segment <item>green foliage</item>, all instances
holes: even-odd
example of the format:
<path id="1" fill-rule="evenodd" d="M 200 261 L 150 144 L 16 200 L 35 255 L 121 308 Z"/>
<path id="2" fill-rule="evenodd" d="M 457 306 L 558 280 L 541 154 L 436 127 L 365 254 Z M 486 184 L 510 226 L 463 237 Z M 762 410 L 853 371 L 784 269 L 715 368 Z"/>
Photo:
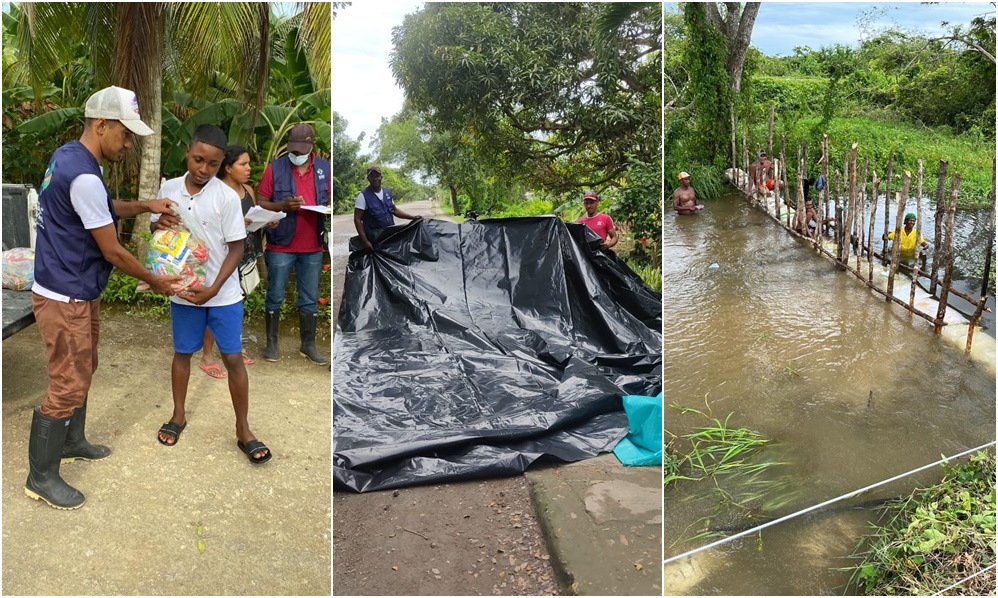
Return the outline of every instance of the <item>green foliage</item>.
<path id="1" fill-rule="evenodd" d="M 945 464 L 943 481 L 924 489 L 916 490 L 899 504 L 886 508 L 890 520 L 860 543 L 867 548 L 851 556 L 862 561 L 849 569 L 853 571 L 848 587 L 848 591 L 868 595 L 931 595 L 995 563 L 996 528 L 995 457 L 991 452 L 983 451 L 958 464 Z M 958 589 L 962 595 L 986 595 L 994 590 L 994 572 L 963 583 Z"/>
<path id="2" fill-rule="evenodd" d="M 644 282 L 658 293 L 662 292 L 662 271 L 661 266 L 649 263 L 641 264 L 631 260 L 625 260 L 627 264 L 635 273 L 639 275 Z"/>
<path id="3" fill-rule="evenodd" d="M 317 152 L 330 154 L 329 53 L 330 6 L 323 3 L 307 3 L 292 10 L 260 14 L 261 5 L 252 3 L 180 3 L 167 4 L 147 26 L 163 30 L 149 39 L 163 41 L 163 64 L 131 64 L 132 77 L 162 78 L 162 172 L 169 177 L 184 172 L 184 152 L 196 124 L 211 123 L 226 129 L 230 142 L 248 147 L 257 172 L 282 150 L 288 128 L 300 121 L 313 123 L 317 134 Z M 33 3 L 22 8 L 13 3 L 3 19 L 4 157 L 3 181 L 38 184 L 53 149 L 82 134 L 82 104 L 93 92 L 111 82 L 115 34 L 135 23 L 118 23 L 118 10 L 112 3 Z M 112 192 L 134 197 L 138 172 L 136 156 L 129 156 L 116 173 L 124 189 L 112 188 Z M 267 52 L 261 52 L 261 20 L 269 20 Z M 34 27 L 24 27 L 30 13 Z M 261 65 L 261 56 L 269 58 L 269 64 Z"/>
<path id="4" fill-rule="evenodd" d="M 688 135 L 688 152 L 697 156 L 705 163 L 715 164 L 723 169 L 728 158 L 730 143 L 732 93 L 725 65 L 727 54 L 725 36 L 708 22 L 705 6 L 701 3 L 689 2 L 684 5 L 684 16 L 686 39 L 684 56 L 686 69 L 689 74 L 688 88 L 695 111 Z"/>
<path id="5" fill-rule="evenodd" d="M 333 144 L 332 165 L 334 178 L 333 191 L 333 208 L 335 214 L 339 214 L 352 212 L 356 195 L 368 184 L 365 180 L 367 157 L 360 153 L 362 138 L 355 140 L 349 137 L 346 133 L 348 122 L 338 114 L 333 112 Z"/>
<path id="6" fill-rule="evenodd" d="M 620 190 L 620 200 L 612 216 L 629 224 L 630 232 L 636 237 L 651 237 L 659 240 L 661 234 L 661 197 L 662 193 L 661 176 L 661 158 L 646 163 L 634 155 L 628 168 L 626 183 Z"/>
<path id="7" fill-rule="evenodd" d="M 625 155 L 636 154 L 650 162 L 657 152 L 661 102 L 659 53 L 661 29 L 661 6 L 645 2 L 610 16 L 607 12 L 619 8 L 595 3 L 429 3 L 420 11 L 409 16 L 393 33 L 392 69 L 412 109 L 428 118 L 435 132 L 460 136 L 492 174 L 526 183 L 533 188 L 562 192 L 598 181 L 611 182 L 626 169 Z"/>
<path id="8" fill-rule="evenodd" d="M 530 199 L 520 203 L 508 206 L 501 210 L 490 212 L 487 217 L 492 218 L 527 217 L 553 214 L 554 206 L 552 202 L 542 199 Z"/>

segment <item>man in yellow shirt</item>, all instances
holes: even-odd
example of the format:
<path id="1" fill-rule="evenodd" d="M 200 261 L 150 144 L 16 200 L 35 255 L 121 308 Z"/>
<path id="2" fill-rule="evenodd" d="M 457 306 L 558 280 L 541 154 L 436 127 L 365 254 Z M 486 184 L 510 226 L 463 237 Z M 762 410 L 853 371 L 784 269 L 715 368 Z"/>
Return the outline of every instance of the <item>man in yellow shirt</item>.
<path id="1" fill-rule="evenodd" d="M 901 230 L 900 241 L 900 260 L 908 262 L 914 260 L 916 247 L 916 239 L 923 249 L 927 248 L 928 244 L 922 236 L 920 232 L 915 229 L 916 217 L 915 213 L 907 213 L 904 217 L 904 225 Z M 887 234 L 887 239 L 894 240 L 894 231 Z"/>

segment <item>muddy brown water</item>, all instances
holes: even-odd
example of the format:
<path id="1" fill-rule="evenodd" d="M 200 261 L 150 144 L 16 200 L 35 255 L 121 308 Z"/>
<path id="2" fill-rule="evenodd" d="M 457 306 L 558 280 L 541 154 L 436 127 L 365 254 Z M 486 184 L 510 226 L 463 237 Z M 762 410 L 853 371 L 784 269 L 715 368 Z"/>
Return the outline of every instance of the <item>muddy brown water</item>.
<path id="1" fill-rule="evenodd" d="M 712 202 L 699 215 L 688 217 L 665 214 L 663 252 L 665 429 L 666 439 L 712 423 L 696 414 L 681 414 L 671 403 L 706 411 L 735 427 L 748 427 L 773 439 L 775 446 L 763 450 L 756 459 L 784 461 L 765 478 L 772 490 L 761 500 L 749 501 L 747 510 L 729 505 L 711 482 L 680 482 L 665 489 L 665 558 L 708 543 L 690 538 L 710 525 L 741 525 L 757 517 L 781 515 L 824 501 L 995 439 L 995 378 L 932 334 L 931 325 L 882 300 L 855 279 L 787 233 L 762 212 L 733 194 Z M 665 567 L 665 595 L 840 594 L 850 574 L 836 569 L 853 563 L 846 558 L 877 513 L 866 508 L 802 517 Z M 931 470 L 854 499 L 852 503 L 908 492 L 916 485 L 937 482 L 942 470 Z M 720 484 L 727 492 L 737 492 L 745 482 L 734 477 Z"/>

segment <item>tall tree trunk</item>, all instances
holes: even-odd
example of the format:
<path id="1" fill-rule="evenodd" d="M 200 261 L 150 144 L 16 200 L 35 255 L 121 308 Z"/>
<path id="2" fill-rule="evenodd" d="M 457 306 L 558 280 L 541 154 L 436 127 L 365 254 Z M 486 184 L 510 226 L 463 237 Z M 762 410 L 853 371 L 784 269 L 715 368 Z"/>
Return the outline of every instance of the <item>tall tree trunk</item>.
<path id="1" fill-rule="evenodd" d="M 736 94 L 740 91 L 745 59 L 750 45 L 752 30 L 761 5 L 760 1 L 746 3 L 743 10 L 740 2 L 727 2 L 723 3 L 726 8 L 726 16 L 722 19 L 717 3 L 708 2 L 705 6 L 709 20 L 727 37 L 727 55 L 725 63 L 725 68 L 729 78 L 730 87 Z"/>
<path id="2" fill-rule="evenodd" d="M 452 207 L 455 215 L 456 216 L 460 214 L 460 207 L 458 201 L 458 196 L 456 188 L 453 184 L 448 185 Z"/>
<path id="3" fill-rule="evenodd" d="M 140 138 L 141 156 L 139 175 L 138 196 L 140 200 L 156 199 L 160 184 L 160 174 L 162 135 L 162 79 L 164 8 L 162 3 L 123 3 L 118 3 L 118 16 L 113 80 L 120 86 L 133 90 L 136 94 L 142 119 L 154 132 L 150 135 Z M 149 214 L 142 214 L 136 218 L 135 231 L 148 231 Z"/>

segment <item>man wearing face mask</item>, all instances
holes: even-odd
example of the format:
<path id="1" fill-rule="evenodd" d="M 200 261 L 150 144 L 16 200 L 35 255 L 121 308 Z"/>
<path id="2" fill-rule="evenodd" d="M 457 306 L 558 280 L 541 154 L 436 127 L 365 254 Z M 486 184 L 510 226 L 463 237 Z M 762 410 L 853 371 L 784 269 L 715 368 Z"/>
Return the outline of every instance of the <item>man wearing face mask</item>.
<path id="1" fill-rule="evenodd" d="M 317 212 L 300 208 L 304 206 L 328 206 L 331 198 L 331 164 L 313 153 L 315 134 L 311 125 L 303 123 L 291 128 L 287 145 L 288 152 L 272 162 L 266 167 L 257 192 L 259 205 L 268 210 L 285 212 L 286 216 L 274 229 L 266 229 L 265 263 L 267 267 L 266 320 L 267 342 L 263 359 L 274 362 L 279 360 L 278 338 L 280 309 L 285 297 L 285 290 L 292 268 L 295 272 L 301 335 L 300 354 L 316 364 L 324 365 L 328 362 L 318 351 L 315 345 L 320 275 L 323 263 L 323 238 L 326 234 L 324 218 Z"/>

